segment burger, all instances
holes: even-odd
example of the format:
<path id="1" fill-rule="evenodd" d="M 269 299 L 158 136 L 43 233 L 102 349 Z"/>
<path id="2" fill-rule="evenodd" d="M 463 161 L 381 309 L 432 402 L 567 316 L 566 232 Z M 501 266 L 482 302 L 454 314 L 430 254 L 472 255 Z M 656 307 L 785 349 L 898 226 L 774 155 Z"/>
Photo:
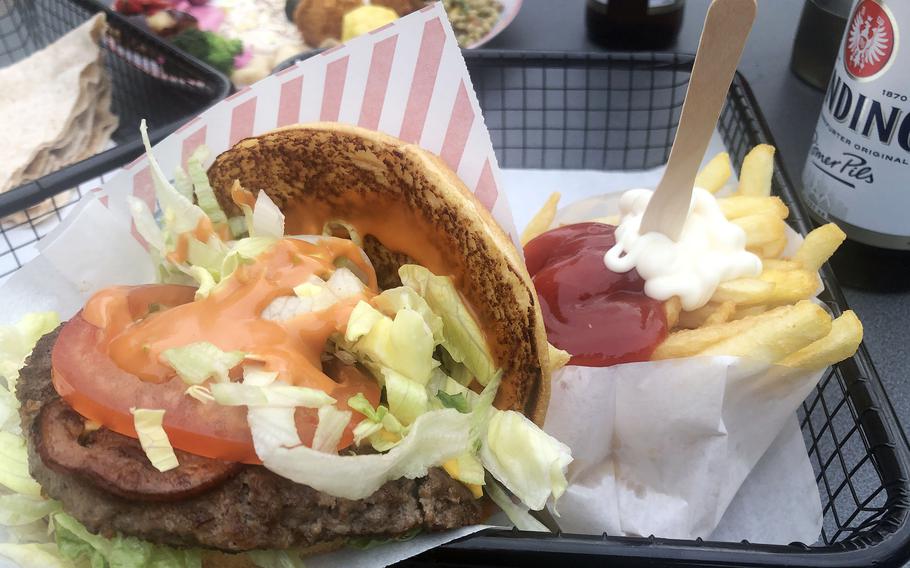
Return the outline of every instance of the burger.
<path id="1" fill-rule="evenodd" d="M 170 184 L 145 141 L 162 214 L 157 219 L 139 199 L 130 202 L 135 224 L 158 268 L 159 284 L 111 287 L 97 291 L 78 313 L 39 340 L 15 383 L 29 472 L 49 500 L 60 554 L 116 565 L 114 549 L 124 565 L 141 566 L 151 558 L 204 558 L 211 565 L 254 562 L 275 551 L 322 552 L 349 545 L 481 523 L 490 510 L 488 498 L 516 518 L 562 494 L 570 450 L 541 430 L 548 402 L 550 372 L 562 355 L 549 347 L 532 283 L 512 242 L 454 173 L 435 154 L 380 133 L 330 122 L 283 128 L 241 141 L 204 168 L 205 149 L 198 150 Z"/>

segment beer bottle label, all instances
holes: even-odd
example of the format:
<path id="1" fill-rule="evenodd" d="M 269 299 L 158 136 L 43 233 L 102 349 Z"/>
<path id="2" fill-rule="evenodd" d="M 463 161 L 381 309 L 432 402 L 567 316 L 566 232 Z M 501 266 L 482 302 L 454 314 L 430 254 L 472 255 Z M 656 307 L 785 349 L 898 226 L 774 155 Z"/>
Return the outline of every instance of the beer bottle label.
<path id="1" fill-rule="evenodd" d="M 910 25 L 910 1 L 858 0 L 851 11 L 803 173 L 805 202 L 818 217 L 839 222 L 851 239 L 874 246 L 910 250 L 910 53 L 900 38 L 901 27 Z"/>

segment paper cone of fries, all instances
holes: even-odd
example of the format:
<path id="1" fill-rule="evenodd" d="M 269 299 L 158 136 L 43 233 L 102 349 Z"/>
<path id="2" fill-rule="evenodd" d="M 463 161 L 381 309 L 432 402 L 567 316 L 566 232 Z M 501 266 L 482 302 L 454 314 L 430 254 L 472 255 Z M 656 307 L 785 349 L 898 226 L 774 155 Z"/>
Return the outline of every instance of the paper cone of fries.
<path id="1" fill-rule="evenodd" d="M 835 320 L 811 299 L 821 287 L 815 272 L 844 239 L 835 225 L 818 228 L 805 240 L 783 224 L 788 210 L 778 198 L 769 197 L 773 148 L 759 145 L 746 159 L 737 195 L 717 200 L 726 216 L 745 226 L 750 249 L 765 258 L 762 278 L 775 279 L 774 285 L 758 280 L 731 281 L 718 287 L 713 302 L 698 310 L 671 314 L 681 328 L 657 345 L 651 360 L 604 367 L 567 366 L 554 375 L 546 429 L 574 449 L 567 491 L 558 504 L 560 527 L 567 532 L 690 539 L 719 537 L 785 544 L 793 541 L 816 542 L 821 525 L 821 504 L 802 438 L 793 418 L 796 411 L 824 374 L 821 368 L 853 354 L 863 332 L 852 311 Z M 557 211 L 552 196 L 529 223 L 522 238 L 526 242 L 545 229 L 598 219 L 617 224 L 620 192 L 599 195 L 594 191 Z M 717 193 L 731 173 L 726 153 L 708 163 L 698 185 Z M 719 526 L 729 506 L 770 447 L 774 450 L 757 476 L 724 526 Z M 765 512 L 765 518 L 748 516 L 748 509 Z M 740 296 L 741 306 L 726 298 L 735 294 Z M 544 202 L 540 193 L 527 201 Z M 734 313 L 745 309 L 746 317 Z"/>

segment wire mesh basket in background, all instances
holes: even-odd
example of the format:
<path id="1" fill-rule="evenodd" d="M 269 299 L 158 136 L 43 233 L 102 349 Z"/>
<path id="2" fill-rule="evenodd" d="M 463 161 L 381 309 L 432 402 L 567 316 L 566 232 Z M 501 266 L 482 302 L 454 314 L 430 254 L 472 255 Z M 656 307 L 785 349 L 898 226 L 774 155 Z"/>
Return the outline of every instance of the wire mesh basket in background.
<path id="1" fill-rule="evenodd" d="M 101 41 L 105 68 L 112 81 L 112 110 L 119 118 L 119 126 L 112 136 L 112 147 L 94 156 L 0 195 L 0 211 L 20 211 L 62 191 L 74 188 L 73 192 L 54 198 L 52 208 L 37 216 L 26 214 L 0 224 L 0 277 L 18 268 L 31 254 L 26 249 L 51 228 L 65 209 L 81 196 L 79 185 L 129 162 L 143 151 L 137 128 L 142 117 L 148 121 L 150 137 L 153 142 L 160 140 L 179 126 L 228 94 L 231 85 L 227 78 L 198 60 L 175 49 L 94 0 L 0 0 L 0 68 L 12 64 L 47 46 L 100 11 L 107 12 L 108 31 Z"/>

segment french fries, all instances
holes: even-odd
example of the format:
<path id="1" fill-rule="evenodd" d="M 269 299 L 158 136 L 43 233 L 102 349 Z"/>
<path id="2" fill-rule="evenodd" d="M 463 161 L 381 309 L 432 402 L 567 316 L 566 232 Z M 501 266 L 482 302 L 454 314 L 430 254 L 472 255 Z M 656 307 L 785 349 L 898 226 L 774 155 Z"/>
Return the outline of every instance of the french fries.
<path id="1" fill-rule="evenodd" d="M 851 310 L 832 321 L 830 315 L 812 299 L 821 287 L 818 271 L 845 239 L 844 233 L 832 223 L 811 231 L 791 258 L 781 258 L 788 245 L 787 220 L 789 209 L 779 197 L 771 196 L 775 147 L 762 144 L 755 147 L 744 158 L 737 190 L 734 194 L 716 198 L 723 216 L 744 230 L 747 250 L 762 258 L 762 271 L 758 276 L 721 282 L 706 305 L 690 311 L 682 310 L 680 298 L 675 296 L 664 302 L 669 333 L 650 358 L 656 360 L 697 356 L 730 355 L 802 369 L 821 369 L 852 356 L 862 341 L 863 326 Z M 714 193 L 722 189 L 732 175 L 728 154 L 722 153 L 711 159 L 697 175 L 695 185 Z M 522 244 L 547 230 L 554 220 L 559 197 L 558 192 L 550 197 L 522 235 Z M 551 347 L 551 360 L 558 366 L 568 355 Z M 617 215 L 592 220 L 615 225 L 620 222 Z"/>
<path id="2" fill-rule="evenodd" d="M 731 222 L 742 228 L 746 235 L 746 249 L 754 252 L 764 245 L 778 241 L 782 241 L 786 244 L 786 223 L 776 216 L 764 214 L 754 214 L 732 219 Z"/>
<path id="3" fill-rule="evenodd" d="M 736 320 L 747 318 L 767 312 L 769 309 L 767 305 L 757 304 L 759 305 L 737 307 L 731 319 Z"/>
<path id="4" fill-rule="evenodd" d="M 770 195 L 773 166 L 774 147 L 766 144 L 758 144 L 745 156 L 740 174 L 739 186 L 737 191 L 739 195 L 748 196 L 759 196 L 766 197 Z"/>
<path id="5" fill-rule="evenodd" d="M 681 310 L 681 300 L 677 295 L 664 302 L 664 305 L 666 313 L 667 324 L 670 329 L 676 326 L 678 322 Z"/>
<path id="6" fill-rule="evenodd" d="M 769 312 L 753 318 L 738 320 L 745 327 L 738 333 L 705 349 L 699 355 L 732 355 L 770 363 L 774 363 L 803 348 L 831 332 L 832 324 L 829 314 L 817 304 L 809 301 L 802 301 L 792 306 L 785 306 L 772 317 L 768 316 Z"/>
<path id="7" fill-rule="evenodd" d="M 852 310 L 848 310 L 832 322 L 831 329 L 827 335 L 782 359 L 779 363 L 783 366 L 813 369 L 823 368 L 836 363 L 852 356 L 858 348 L 863 336 L 863 328 L 860 321 Z"/>
<path id="8" fill-rule="evenodd" d="M 732 172 L 730 165 L 729 155 L 725 152 L 722 152 L 713 157 L 698 173 L 695 180 L 694 186 L 703 188 L 712 193 L 717 193 L 727 182 Z"/>
<path id="9" fill-rule="evenodd" d="M 522 247 L 539 235 L 547 231 L 552 224 L 557 212 L 558 203 L 561 196 L 560 192 L 554 192 L 549 197 L 541 209 L 536 213 L 522 233 L 520 240 Z"/>
<path id="10" fill-rule="evenodd" d="M 802 265 L 806 270 L 817 272 L 824 263 L 830 258 L 846 237 L 845 233 L 834 223 L 830 223 L 815 229 L 809 233 L 792 260 Z"/>
<path id="11" fill-rule="evenodd" d="M 792 258 L 780 258 L 788 245 L 786 222 L 789 209 L 780 198 L 771 196 L 774 147 L 759 144 L 744 159 L 737 193 L 716 199 L 724 216 L 744 230 L 747 249 L 762 258 L 763 272 L 755 278 L 741 278 L 720 283 L 708 304 L 695 310 L 678 312 L 676 306 L 667 306 L 668 322 L 671 332 L 652 354 L 653 360 L 704 355 L 732 355 L 804 369 L 820 369 L 851 356 L 862 341 L 862 326 L 855 314 L 849 310 L 832 322 L 827 312 L 811 300 L 821 287 L 818 271 L 845 239 L 844 233 L 834 224 L 825 225 L 810 232 Z M 699 174 L 695 184 L 714 192 L 726 183 L 730 175 L 728 155 L 719 153 Z"/>
<path id="12" fill-rule="evenodd" d="M 766 303 L 770 300 L 774 292 L 775 287 L 775 283 L 762 280 L 759 278 L 741 278 L 720 283 L 710 301 L 717 302 L 731 302 L 738 305 L 750 305 Z"/>
<path id="13" fill-rule="evenodd" d="M 774 283 L 774 289 L 765 302 L 770 305 L 780 305 L 793 303 L 813 297 L 818 290 L 820 283 L 817 274 L 804 270 L 785 270 L 765 269 L 759 277 L 762 281 Z"/>
<path id="14" fill-rule="evenodd" d="M 717 325 L 705 326 L 690 330 L 683 330 L 672 332 L 657 348 L 651 356 L 652 360 L 667 359 L 694 356 L 702 353 L 714 345 L 744 332 L 759 322 L 767 320 L 774 320 L 785 312 L 789 307 L 781 307 L 747 320 L 739 320 Z"/>
<path id="15" fill-rule="evenodd" d="M 548 351 L 549 369 L 551 373 L 565 366 L 572 356 L 566 351 L 558 348 L 547 342 Z"/>
<path id="16" fill-rule="evenodd" d="M 736 304 L 727 300 L 726 302 L 715 303 L 711 302 L 702 307 L 692 311 L 684 311 L 679 314 L 679 318 L 677 326 L 684 329 L 693 329 L 707 325 L 713 325 L 723 323 L 731 319 L 736 309 Z"/>
<path id="17" fill-rule="evenodd" d="M 736 305 L 732 302 L 723 302 L 716 307 L 718 308 L 706 318 L 704 325 L 718 325 L 730 320 L 735 313 Z"/>
<path id="18" fill-rule="evenodd" d="M 777 257 L 785 250 L 787 243 L 786 234 L 779 236 L 778 238 L 754 248 L 751 252 L 753 252 L 764 259 Z"/>
<path id="19" fill-rule="evenodd" d="M 762 214 L 771 215 L 781 219 L 786 219 L 789 214 L 789 209 L 778 196 L 765 197 L 746 195 L 736 195 L 732 196 L 718 198 L 717 202 L 726 218 L 731 220 L 751 215 Z"/>
<path id="20" fill-rule="evenodd" d="M 793 260 L 774 258 L 762 258 L 763 268 L 766 270 L 770 269 L 777 270 L 791 270 L 802 269 L 803 265 Z"/>

